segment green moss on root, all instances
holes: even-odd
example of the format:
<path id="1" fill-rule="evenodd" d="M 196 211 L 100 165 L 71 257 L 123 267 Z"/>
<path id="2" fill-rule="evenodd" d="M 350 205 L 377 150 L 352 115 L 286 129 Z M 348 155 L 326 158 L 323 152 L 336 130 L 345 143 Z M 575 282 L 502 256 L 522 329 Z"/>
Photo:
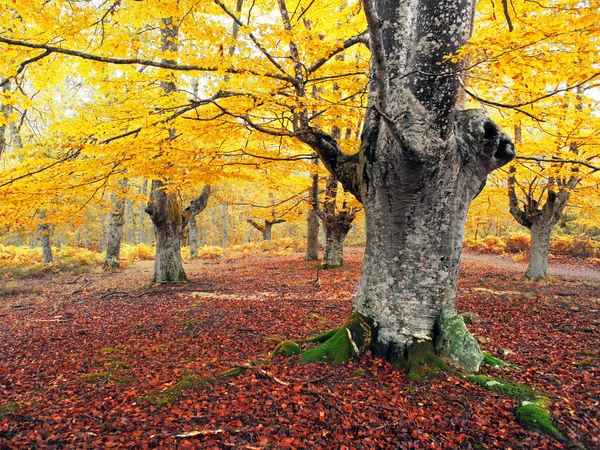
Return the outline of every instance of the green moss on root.
<path id="1" fill-rule="evenodd" d="M 361 314 L 355 311 L 352 311 L 348 320 L 342 327 L 335 329 L 323 334 L 302 342 L 322 342 L 320 345 L 303 353 L 300 359 L 301 363 L 308 363 L 320 361 L 328 361 L 338 364 L 347 361 L 351 358 L 356 357 L 364 353 L 371 345 L 373 335 L 372 328 Z"/>
<path id="2" fill-rule="evenodd" d="M 275 348 L 272 353 L 273 356 L 281 356 L 290 357 L 301 353 L 301 349 L 299 345 L 295 342 L 291 341 L 283 341 L 278 344 Z"/>
<path id="3" fill-rule="evenodd" d="M 333 336 L 318 346 L 308 350 L 301 355 L 300 362 L 305 363 L 309 363 L 321 361 L 329 361 L 338 364 L 347 361 L 353 356 L 348 336 L 346 327 L 341 327 L 335 332 Z"/>
<path id="4" fill-rule="evenodd" d="M 553 426 L 549 411 L 535 402 L 529 402 L 525 401 L 516 411 L 516 417 L 519 424 L 525 428 L 533 430 L 539 431 L 559 437 L 562 436 L 558 429 Z"/>
<path id="5" fill-rule="evenodd" d="M 490 353 L 483 352 L 484 357 L 483 364 L 494 368 L 498 368 L 500 367 L 505 368 L 509 368 L 514 367 L 509 364 L 489 354 Z"/>
<path id="6" fill-rule="evenodd" d="M 477 384 L 485 388 L 516 399 L 521 401 L 524 400 L 530 400 L 535 398 L 533 391 L 527 386 L 512 383 L 502 380 L 495 380 L 489 377 L 482 375 L 474 375 L 472 376 L 467 376 L 468 380 Z"/>
<path id="7" fill-rule="evenodd" d="M 341 328 L 342 327 L 338 327 L 316 336 L 304 339 L 299 340 L 296 342 L 303 343 L 322 343 L 332 338 Z"/>
<path id="8" fill-rule="evenodd" d="M 397 361 L 393 361 L 393 365 L 407 370 L 407 378 L 412 381 L 421 382 L 438 376 L 440 372 L 446 372 L 451 370 L 449 366 L 440 358 L 435 355 L 433 343 L 431 340 L 426 340 L 422 341 L 416 341 L 408 345 L 404 356 Z"/>

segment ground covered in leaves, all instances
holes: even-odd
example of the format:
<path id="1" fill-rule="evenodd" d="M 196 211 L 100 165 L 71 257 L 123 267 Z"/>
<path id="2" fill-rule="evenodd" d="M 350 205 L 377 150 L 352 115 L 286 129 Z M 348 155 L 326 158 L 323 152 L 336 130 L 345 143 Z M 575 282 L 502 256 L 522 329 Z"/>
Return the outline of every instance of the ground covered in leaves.
<path id="1" fill-rule="evenodd" d="M 536 392 L 550 397 L 554 423 L 567 437 L 562 440 L 522 428 L 515 420 L 516 400 L 485 389 L 454 375 L 444 374 L 426 383 L 407 382 L 404 373 L 368 356 L 338 367 L 326 363 L 301 365 L 293 358 L 275 357 L 235 377 L 220 377 L 221 373 L 266 356 L 276 346 L 264 337 L 293 339 L 310 336 L 341 324 L 349 313 L 363 258 L 359 249 L 350 250 L 345 268 L 320 272 L 320 283 L 315 283 L 315 264 L 303 261 L 303 255 L 230 257 L 186 264 L 190 283 L 147 287 L 153 270 L 151 262 L 136 263 L 121 273 L 95 272 L 79 276 L 64 274 L 26 280 L 4 292 L 0 308 L 0 448 L 244 448 L 251 449 L 298 448 L 480 449 L 489 448 L 598 448 L 600 444 L 600 377 L 599 332 L 600 285 L 598 281 L 558 278 L 539 284 L 521 280 L 517 274 L 474 263 L 463 263 L 459 295 L 460 311 L 476 311 L 481 319 L 470 327 L 484 350 L 497 357 L 499 351 L 511 351 L 501 358 L 516 366 L 511 369 L 484 368 L 483 374 L 530 385 Z"/>

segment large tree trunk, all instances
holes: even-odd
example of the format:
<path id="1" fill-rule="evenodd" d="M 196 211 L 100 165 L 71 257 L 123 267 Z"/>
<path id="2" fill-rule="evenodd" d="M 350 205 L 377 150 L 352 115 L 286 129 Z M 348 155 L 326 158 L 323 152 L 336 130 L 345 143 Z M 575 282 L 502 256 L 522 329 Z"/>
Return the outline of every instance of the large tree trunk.
<path id="1" fill-rule="evenodd" d="M 175 194 L 168 195 L 162 188 L 162 181 L 152 180 L 150 201 L 146 210 L 153 222 L 156 241 L 156 256 L 154 268 L 153 282 L 181 282 L 187 280 L 181 256 L 182 233 L 183 227 L 183 212 Z"/>
<path id="2" fill-rule="evenodd" d="M 538 221 L 533 223 L 530 229 L 531 236 L 530 245 L 530 261 L 525 276 L 530 279 L 537 281 L 547 276 L 548 259 L 550 244 L 551 233 L 553 225 L 540 221 Z"/>
<path id="3" fill-rule="evenodd" d="M 461 67 L 444 57 L 454 53 L 469 38 L 476 1 L 432 0 L 399 1 L 364 0 L 364 9 L 370 29 L 373 74 L 360 152 L 355 157 L 343 154 L 334 138 L 304 121 L 301 138 L 317 151 L 327 167 L 342 183 L 345 189 L 362 201 L 366 213 L 367 241 L 363 270 L 352 316 L 334 337 L 303 355 L 304 361 L 324 359 L 340 361 L 368 350 L 414 372 L 438 356 L 468 371 L 477 371 L 483 357 L 476 342 L 468 332 L 456 309 L 456 290 L 465 218 L 470 202 L 482 189 L 488 173 L 514 158 L 514 145 L 482 110 L 455 112 L 458 85 L 456 74 Z"/>
<path id="4" fill-rule="evenodd" d="M 341 221 L 340 222 L 326 223 L 324 224 L 326 232 L 326 240 L 324 254 L 321 268 L 328 269 L 340 267 L 344 265 L 344 240 L 351 227 L 349 223 Z"/>
<path id="5" fill-rule="evenodd" d="M 119 267 L 119 262 L 121 245 L 123 233 L 123 228 L 125 221 L 125 197 L 116 193 L 112 193 L 112 207 L 110 212 L 107 236 L 107 245 L 106 256 L 104 264 L 104 268 L 114 269 Z M 127 180 L 124 180 L 118 183 L 122 189 L 127 188 Z"/>

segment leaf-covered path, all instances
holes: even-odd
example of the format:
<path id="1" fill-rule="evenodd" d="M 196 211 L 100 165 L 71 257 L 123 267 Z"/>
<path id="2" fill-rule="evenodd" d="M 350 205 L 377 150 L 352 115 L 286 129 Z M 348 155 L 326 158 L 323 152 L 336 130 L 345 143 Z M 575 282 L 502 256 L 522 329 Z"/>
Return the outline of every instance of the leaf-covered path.
<path id="1" fill-rule="evenodd" d="M 404 380 L 404 373 L 369 357 L 336 367 L 328 364 L 299 365 L 294 359 L 276 358 L 235 378 L 217 378 L 221 372 L 266 355 L 275 346 L 263 337 L 296 338 L 309 336 L 340 324 L 348 314 L 360 271 L 361 251 L 351 249 L 345 268 L 320 273 L 320 287 L 312 283 L 316 274 L 315 265 L 301 260 L 303 255 L 235 257 L 186 264 L 191 283 L 144 288 L 152 273 L 151 263 L 138 263 L 120 273 L 89 273 L 78 279 L 72 275 L 27 280 L 0 304 L 0 448 L 259 448 L 264 449 L 287 448 L 572 448 L 576 445 L 598 448 L 600 431 L 599 283 L 557 279 L 541 285 L 519 280 L 515 274 L 465 262 L 459 292 L 460 309 L 478 312 L 481 320 L 470 327 L 487 351 L 495 356 L 501 348 L 513 351 L 502 358 L 518 367 L 511 370 L 485 368 L 486 375 L 523 382 L 551 397 L 555 425 L 569 437 L 565 442 L 521 428 L 514 419 L 516 401 L 476 386 L 456 376 L 446 374 L 423 385 Z"/>

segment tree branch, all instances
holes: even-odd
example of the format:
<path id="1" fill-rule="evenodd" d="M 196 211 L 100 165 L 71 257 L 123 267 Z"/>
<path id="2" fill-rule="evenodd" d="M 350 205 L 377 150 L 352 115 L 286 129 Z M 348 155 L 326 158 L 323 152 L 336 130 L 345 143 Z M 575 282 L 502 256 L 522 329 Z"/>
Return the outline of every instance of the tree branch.
<path id="1" fill-rule="evenodd" d="M 596 171 L 600 171 L 600 166 L 595 166 L 587 162 L 579 160 L 566 159 L 550 158 L 538 157 L 516 156 L 516 159 L 523 160 L 528 160 L 540 162 L 568 163 L 582 165 L 591 169 L 595 172 Z"/>
<path id="2" fill-rule="evenodd" d="M 357 173 L 358 167 L 358 154 L 354 155 L 347 155 L 341 151 L 337 142 L 333 137 L 313 127 L 308 127 L 308 129 L 303 130 L 298 134 L 298 138 L 303 142 L 311 147 L 319 156 L 328 170 L 335 175 L 342 184 L 345 190 L 351 193 L 361 202 L 361 198 L 358 175 Z"/>
<path id="3" fill-rule="evenodd" d="M 184 210 L 183 219 L 183 227 L 187 226 L 190 220 L 197 215 L 207 207 L 208 201 L 210 195 L 211 189 L 211 185 L 206 185 L 203 189 L 201 195 L 196 199 L 192 201 L 188 207 Z"/>
<path id="4" fill-rule="evenodd" d="M 111 64 L 120 65 L 140 65 L 179 71 L 198 71 L 215 72 L 220 70 L 218 66 L 214 66 L 210 67 L 194 65 L 181 65 L 168 61 L 155 61 L 136 58 L 118 58 L 101 56 L 44 44 L 39 44 L 7 38 L 0 36 L 0 43 L 35 49 L 42 49 L 52 53 L 57 53 L 89 60 Z M 244 69 L 240 70 L 233 68 L 229 68 L 224 71 L 233 74 L 240 74 L 247 73 L 258 76 L 263 76 L 294 83 L 295 79 L 286 74 L 260 73 L 252 70 Z"/>
<path id="5" fill-rule="evenodd" d="M 307 74 L 311 74 L 317 70 L 330 60 L 331 58 L 353 46 L 359 43 L 361 43 L 369 47 L 368 36 L 369 31 L 365 29 L 365 31 L 344 41 L 341 46 L 337 47 L 326 56 L 316 61 L 313 65 L 306 69 Z"/>

